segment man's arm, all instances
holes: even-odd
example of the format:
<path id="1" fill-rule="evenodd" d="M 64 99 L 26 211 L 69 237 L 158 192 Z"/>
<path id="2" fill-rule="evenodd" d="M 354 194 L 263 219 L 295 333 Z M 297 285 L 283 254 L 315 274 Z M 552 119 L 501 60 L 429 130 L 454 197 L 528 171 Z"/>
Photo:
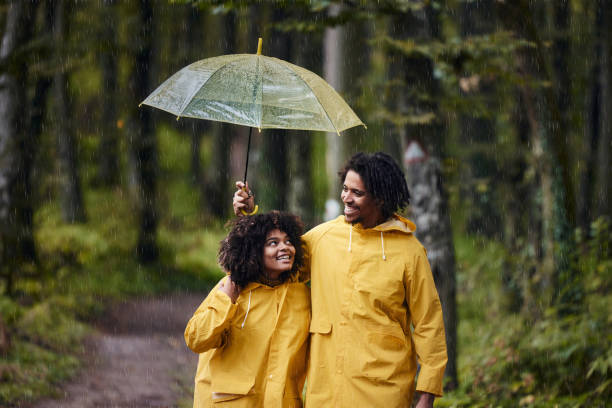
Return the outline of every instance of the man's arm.
<path id="1" fill-rule="evenodd" d="M 413 253 L 407 265 L 405 281 L 406 291 L 406 298 L 410 311 L 411 321 L 414 328 L 412 335 L 420 368 L 417 381 L 416 391 L 434 396 L 442 396 L 443 377 L 447 359 L 445 334 L 442 310 L 440 302 L 429 263 L 424 248 L 420 247 Z M 425 394 L 420 398 L 428 398 Z"/>

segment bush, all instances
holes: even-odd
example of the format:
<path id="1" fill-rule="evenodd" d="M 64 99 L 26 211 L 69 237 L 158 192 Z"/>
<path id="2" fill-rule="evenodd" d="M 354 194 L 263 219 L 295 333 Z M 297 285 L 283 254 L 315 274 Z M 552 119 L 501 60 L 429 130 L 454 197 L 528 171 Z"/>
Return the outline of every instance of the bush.
<path id="1" fill-rule="evenodd" d="M 577 232 L 573 259 L 584 288 L 583 302 L 572 315 L 562 315 L 557 307 L 548 307 L 541 316 L 536 317 L 525 314 L 510 314 L 501 308 L 502 299 L 500 287 L 501 266 L 498 261 L 505 256 L 497 244 L 489 242 L 476 245 L 465 239 L 456 241 L 459 269 L 459 361 L 460 389 L 437 401 L 437 406 L 462 407 L 605 407 L 612 398 L 612 330 L 612 295 L 610 291 L 612 272 L 612 254 L 610 250 L 612 232 L 608 219 L 602 218 L 594 222 L 588 237 Z M 482 307 L 483 300 L 489 301 L 487 309 Z"/>

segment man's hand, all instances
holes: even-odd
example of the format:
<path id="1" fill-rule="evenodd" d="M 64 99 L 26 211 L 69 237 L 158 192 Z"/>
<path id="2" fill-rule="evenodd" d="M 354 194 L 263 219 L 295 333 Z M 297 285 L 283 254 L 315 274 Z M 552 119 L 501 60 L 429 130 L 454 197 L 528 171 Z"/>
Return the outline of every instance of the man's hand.
<path id="1" fill-rule="evenodd" d="M 232 303 L 236 303 L 236 301 L 240 293 L 240 288 L 234 283 L 232 279 L 228 275 L 228 277 L 225 281 L 221 283 L 218 289 L 219 290 L 227 295 L 231 299 Z"/>
<path id="2" fill-rule="evenodd" d="M 421 392 L 417 403 L 415 407 L 416 408 L 432 408 L 434 401 L 435 397 L 432 393 Z"/>
<path id="3" fill-rule="evenodd" d="M 254 197 L 248 185 L 248 181 L 246 184 L 240 181 L 236 181 L 236 186 L 237 190 L 234 194 L 233 199 L 233 204 L 234 212 L 236 216 L 241 216 L 244 214 L 240 211 L 242 210 L 247 213 L 251 213 L 255 206 L 254 201 Z"/>

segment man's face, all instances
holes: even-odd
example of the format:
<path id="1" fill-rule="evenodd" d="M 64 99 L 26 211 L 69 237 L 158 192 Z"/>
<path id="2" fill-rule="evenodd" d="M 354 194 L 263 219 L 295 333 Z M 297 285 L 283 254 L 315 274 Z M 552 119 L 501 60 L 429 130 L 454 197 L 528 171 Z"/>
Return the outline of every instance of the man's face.
<path id="1" fill-rule="evenodd" d="M 346 175 L 343 186 L 341 197 L 344 204 L 344 213 L 346 221 L 352 223 L 361 223 L 364 228 L 372 228 L 382 221 L 382 214 L 380 209 L 373 197 L 366 190 L 363 182 L 359 174 L 352 170 L 349 170 Z"/>

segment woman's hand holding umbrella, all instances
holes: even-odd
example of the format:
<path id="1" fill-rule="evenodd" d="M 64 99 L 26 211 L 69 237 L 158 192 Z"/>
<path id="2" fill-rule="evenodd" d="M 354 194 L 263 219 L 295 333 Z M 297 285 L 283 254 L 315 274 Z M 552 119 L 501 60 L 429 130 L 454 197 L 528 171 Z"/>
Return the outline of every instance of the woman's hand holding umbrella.
<path id="1" fill-rule="evenodd" d="M 254 196 L 247 183 L 241 181 L 237 181 L 236 184 L 237 191 L 234 193 L 233 200 L 233 206 L 235 215 L 240 216 L 249 214 L 253 212 L 255 207 Z"/>

